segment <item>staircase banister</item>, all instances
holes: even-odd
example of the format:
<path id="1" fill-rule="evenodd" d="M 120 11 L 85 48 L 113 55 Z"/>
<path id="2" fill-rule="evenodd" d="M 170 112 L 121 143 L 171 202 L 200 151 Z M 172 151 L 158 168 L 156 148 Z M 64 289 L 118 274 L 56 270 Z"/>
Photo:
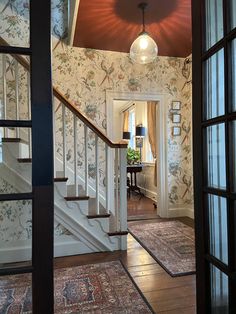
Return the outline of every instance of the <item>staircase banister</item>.
<path id="1" fill-rule="evenodd" d="M 83 114 L 72 102 L 65 98 L 65 97 L 57 88 L 53 86 L 53 95 L 62 103 L 74 114 L 90 129 L 111 148 L 127 148 L 127 143 L 124 141 L 118 142 L 114 142 L 109 139 L 104 132 L 94 125 L 94 122 L 92 121 Z M 30 65 L 27 60 L 23 57 L 19 55 L 15 54 L 10 55 L 14 58 L 28 71 L 30 70 Z M 9 45 L 0 35 L 0 45 L 6 46 L 10 46 Z"/>
<path id="2" fill-rule="evenodd" d="M 30 70 L 30 66 L 28 62 L 25 58 L 20 55 L 16 54 L 9 54 L 16 60 L 28 71 Z M 10 46 L 7 41 L 5 41 L 0 35 L 0 46 Z"/>
<path id="3" fill-rule="evenodd" d="M 62 103 L 74 114 L 90 129 L 111 148 L 127 148 L 127 144 L 125 141 L 117 142 L 113 142 L 108 138 L 104 132 L 95 126 L 93 121 L 86 117 L 73 103 L 67 99 L 65 97 L 56 87 L 53 87 L 53 93 L 56 98 Z"/>

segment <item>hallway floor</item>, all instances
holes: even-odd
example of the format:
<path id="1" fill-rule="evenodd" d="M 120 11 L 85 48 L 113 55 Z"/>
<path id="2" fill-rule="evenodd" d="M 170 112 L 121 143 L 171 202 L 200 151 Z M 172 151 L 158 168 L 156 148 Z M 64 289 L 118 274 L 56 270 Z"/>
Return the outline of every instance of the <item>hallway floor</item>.
<path id="1" fill-rule="evenodd" d="M 131 193 L 131 195 L 127 200 L 128 215 L 128 219 L 129 221 L 133 220 L 148 219 L 154 219 L 158 218 L 157 213 L 156 215 L 157 210 L 154 206 L 153 204 L 153 200 L 144 196 L 140 197 L 139 195 L 135 193 Z"/>
<path id="2" fill-rule="evenodd" d="M 128 235 L 128 247 L 127 252 L 118 251 L 111 253 L 101 253 L 89 254 L 78 256 L 59 258 L 55 259 L 55 268 L 68 267 L 86 264 L 120 259 L 123 263 L 150 304 L 155 312 L 159 314 L 195 314 L 195 299 L 196 295 L 195 290 L 195 275 L 184 276 L 180 277 L 172 277 L 165 272 L 158 264 L 131 235 Z M 179 220 L 188 225 L 193 226 L 193 221 L 188 218 L 179 218 Z"/>

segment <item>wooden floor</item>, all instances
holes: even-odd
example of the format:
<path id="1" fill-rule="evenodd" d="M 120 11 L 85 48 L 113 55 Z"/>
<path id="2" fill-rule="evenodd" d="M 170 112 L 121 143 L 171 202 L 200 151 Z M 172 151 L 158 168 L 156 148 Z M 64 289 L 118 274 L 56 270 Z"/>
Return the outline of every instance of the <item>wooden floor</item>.
<path id="1" fill-rule="evenodd" d="M 135 193 L 131 193 L 131 197 L 127 199 L 128 216 L 128 220 L 132 220 L 149 219 L 155 219 L 158 217 L 157 214 L 157 209 L 154 207 L 153 202 L 154 201 L 149 198 L 145 197 L 146 196 L 141 197 Z"/>
<path id="2" fill-rule="evenodd" d="M 128 248 L 127 252 L 118 251 L 111 253 L 101 253 L 89 254 L 78 256 L 59 258 L 55 259 L 55 268 L 76 266 L 79 265 L 121 259 L 136 283 L 156 313 L 165 314 L 191 314 L 195 313 L 195 275 L 176 277 L 172 277 L 163 270 L 158 264 L 142 247 L 130 234 L 128 237 Z M 188 218 L 180 218 L 181 221 L 193 227 L 193 221 Z"/>

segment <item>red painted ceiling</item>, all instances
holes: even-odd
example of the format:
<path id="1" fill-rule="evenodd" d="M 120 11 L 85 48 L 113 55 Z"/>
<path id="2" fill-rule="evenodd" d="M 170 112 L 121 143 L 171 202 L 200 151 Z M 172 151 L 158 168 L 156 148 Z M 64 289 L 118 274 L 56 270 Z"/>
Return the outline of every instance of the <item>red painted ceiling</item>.
<path id="1" fill-rule="evenodd" d="M 79 8 L 74 39 L 74 46 L 88 48 L 124 52 L 128 52 L 132 43 L 142 29 L 141 22 L 142 21 L 140 8 L 138 10 L 138 4 L 143 1 L 137 0 L 80 0 Z M 146 30 L 157 43 L 159 51 L 159 55 L 164 56 L 187 57 L 191 52 L 191 0 L 145 0 L 148 4 L 145 15 L 146 25 Z"/>

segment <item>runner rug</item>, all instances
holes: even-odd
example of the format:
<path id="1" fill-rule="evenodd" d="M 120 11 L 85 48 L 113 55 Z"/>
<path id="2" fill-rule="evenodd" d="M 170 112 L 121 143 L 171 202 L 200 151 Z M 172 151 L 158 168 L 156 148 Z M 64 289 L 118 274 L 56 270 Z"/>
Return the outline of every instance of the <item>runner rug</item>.
<path id="1" fill-rule="evenodd" d="M 55 270 L 55 274 L 54 278 L 55 282 L 55 291 L 54 295 L 55 309 L 54 313 L 61 314 L 75 313 L 118 314 L 122 314 L 127 313 L 131 314 L 136 313 L 144 314 L 153 312 L 133 282 L 121 263 L 117 261 L 87 265 L 70 268 L 59 269 Z M 31 283 L 30 281 L 31 275 L 26 274 L 22 275 L 5 276 L 0 278 L 0 313 L 9 314 L 7 313 L 15 314 L 32 313 L 31 296 Z"/>
<path id="2" fill-rule="evenodd" d="M 195 256 L 194 233 L 194 229 L 178 221 L 164 221 L 166 222 L 144 223 L 131 222 L 127 225 L 129 226 L 129 231 L 136 239 L 152 256 L 171 276 L 178 276 L 187 275 L 195 272 Z"/>

